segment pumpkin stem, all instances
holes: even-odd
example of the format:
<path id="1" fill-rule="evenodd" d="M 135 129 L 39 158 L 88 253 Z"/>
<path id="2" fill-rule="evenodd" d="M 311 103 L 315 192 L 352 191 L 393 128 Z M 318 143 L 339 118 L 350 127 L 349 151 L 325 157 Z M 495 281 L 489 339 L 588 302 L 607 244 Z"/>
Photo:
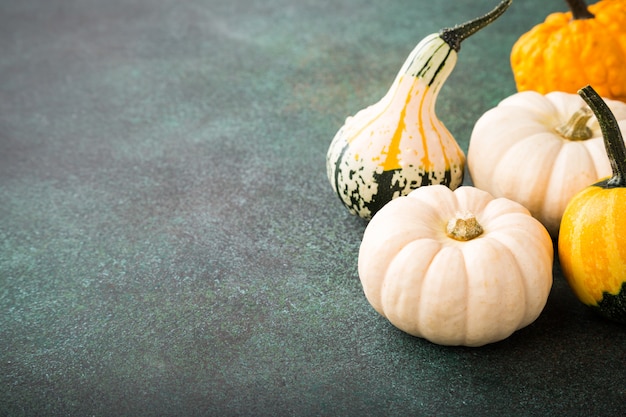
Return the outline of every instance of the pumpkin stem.
<path id="1" fill-rule="evenodd" d="M 587 5 L 584 0 L 565 0 L 567 3 L 572 13 L 573 19 L 576 20 L 590 19 L 595 17 L 588 9 Z"/>
<path id="2" fill-rule="evenodd" d="M 483 16 L 482 16 L 451 28 L 444 28 L 440 30 L 439 35 L 449 46 L 457 52 L 459 52 L 462 41 L 495 20 L 506 11 L 513 0 L 503 0 L 492 10 Z"/>
<path id="3" fill-rule="evenodd" d="M 560 126 L 556 127 L 556 131 L 566 139 L 575 141 L 578 140 L 585 140 L 591 138 L 593 135 L 592 131 L 587 125 L 588 120 L 593 116 L 593 112 L 587 107 L 583 107 L 574 113 L 567 122 Z"/>
<path id="4" fill-rule="evenodd" d="M 482 227 L 478 222 L 475 216 L 471 213 L 467 212 L 463 213 L 459 212 L 456 216 L 449 221 L 447 225 L 447 235 L 455 240 L 464 241 L 468 241 L 481 235 L 484 231 Z"/>
<path id="5" fill-rule="evenodd" d="M 587 86 L 579 90 L 578 93 L 593 111 L 599 123 L 603 135 L 605 148 L 612 168 L 613 175 L 606 183 L 606 187 L 626 187 L 626 146 L 624 143 L 620 128 L 614 115 L 606 103 L 591 86 Z"/>

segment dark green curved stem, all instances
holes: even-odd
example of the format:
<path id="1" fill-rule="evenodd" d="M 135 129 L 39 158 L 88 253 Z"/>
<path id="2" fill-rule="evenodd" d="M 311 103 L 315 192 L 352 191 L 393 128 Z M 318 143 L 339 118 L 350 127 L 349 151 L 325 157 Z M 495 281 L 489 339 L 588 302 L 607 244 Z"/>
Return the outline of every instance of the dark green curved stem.
<path id="1" fill-rule="evenodd" d="M 439 35 L 449 46 L 457 52 L 459 52 L 462 41 L 495 20 L 505 12 L 513 1 L 511 0 L 503 0 L 490 12 L 482 16 L 462 24 L 456 26 L 452 28 L 445 28 L 440 30 Z"/>
<path id="2" fill-rule="evenodd" d="M 606 150 L 612 169 L 613 176 L 606 182 L 606 187 L 626 187 L 626 146 L 624 143 L 620 128 L 614 115 L 608 106 L 592 87 L 588 85 L 577 92 L 589 106 L 594 113 L 599 123 L 602 133 Z"/>
<path id="3" fill-rule="evenodd" d="M 574 20 L 589 19 L 596 17 L 588 10 L 587 3 L 583 0 L 565 0 L 567 3 L 572 13 Z"/>

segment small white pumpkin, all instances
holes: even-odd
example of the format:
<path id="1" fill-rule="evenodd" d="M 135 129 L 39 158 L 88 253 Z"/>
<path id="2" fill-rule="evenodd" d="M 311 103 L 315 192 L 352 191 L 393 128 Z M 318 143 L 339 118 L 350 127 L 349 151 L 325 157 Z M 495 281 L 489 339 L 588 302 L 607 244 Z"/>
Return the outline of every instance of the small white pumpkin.
<path id="1" fill-rule="evenodd" d="M 546 229 L 520 204 L 504 198 L 494 199 L 489 193 L 470 186 L 462 186 L 453 191 L 442 185 L 432 185 L 416 189 L 406 196 L 392 200 L 375 215 L 366 228 L 359 251 L 358 270 L 365 295 L 375 310 L 403 331 L 441 345 L 479 346 L 502 340 L 536 320 L 545 306 L 552 284 L 553 243 Z"/>
<path id="2" fill-rule="evenodd" d="M 593 114 L 578 94 L 553 92 L 543 95 L 533 91 L 526 91 L 510 96 L 482 115 L 475 124 L 469 143 L 467 165 L 474 186 L 487 191 L 495 197 L 505 197 L 521 203 L 538 219 L 544 224 L 553 238 L 557 237 L 561 219 L 567 204 L 573 196 L 584 188 L 611 174 L 611 167 L 604 148 L 601 130 Z M 626 127 L 626 102 L 604 99 L 616 117 L 623 131 Z"/>

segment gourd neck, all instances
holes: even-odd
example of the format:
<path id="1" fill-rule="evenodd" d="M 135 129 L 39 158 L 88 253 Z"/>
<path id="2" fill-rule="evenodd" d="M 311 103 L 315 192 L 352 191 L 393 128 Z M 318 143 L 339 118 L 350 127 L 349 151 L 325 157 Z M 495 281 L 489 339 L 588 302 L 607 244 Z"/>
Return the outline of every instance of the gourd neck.
<path id="1" fill-rule="evenodd" d="M 484 15 L 464 23 L 451 28 L 444 28 L 439 32 L 439 36 L 453 49 L 457 52 L 459 52 L 461 46 L 461 42 L 465 39 L 491 23 L 504 13 L 513 0 L 503 0 L 491 11 Z"/>
<path id="2" fill-rule="evenodd" d="M 592 87 L 588 85 L 577 92 L 589 106 L 595 115 L 597 119 L 601 129 L 606 150 L 612 169 L 612 177 L 600 184 L 608 188 L 619 187 L 626 187 L 626 147 L 617 120 L 606 103 Z"/>
<path id="3" fill-rule="evenodd" d="M 578 20 L 591 19 L 595 17 L 588 9 L 587 3 L 583 0 L 565 0 L 567 3 L 572 13 L 573 20 Z"/>
<path id="4" fill-rule="evenodd" d="M 564 138 L 572 141 L 578 141 L 590 139 L 593 135 L 592 130 L 587 125 L 588 120 L 593 116 L 592 110 L 587 107 L 582 107 L 572 115 L 567 122 L 559 126 L 557 126 L 555 130 Z"/>
<path id="5" fill-rule="evenodd" d="M 446 230 L 448 237 L 460 241 L 469 241 L 481 235 L 484 231 L 482 227 L 478 222 L 474 214 L 467 212 L 463 213 L 457 213 L 455 217 L 449 220 Z"/>
<path id="6" fill-rule="evenodd" d="M 432 87 L 437 84 L 442 84 L 448 77 L 456 64 L 457 59 L 457 55 L 452 49 L 443 47 L 445 45 L 437 34 L 431 34 L 420 41 L 409 55 L 397 76 L 400 77 L 407 74 L 414 78 L 420 79 L 430 87 Z"/>

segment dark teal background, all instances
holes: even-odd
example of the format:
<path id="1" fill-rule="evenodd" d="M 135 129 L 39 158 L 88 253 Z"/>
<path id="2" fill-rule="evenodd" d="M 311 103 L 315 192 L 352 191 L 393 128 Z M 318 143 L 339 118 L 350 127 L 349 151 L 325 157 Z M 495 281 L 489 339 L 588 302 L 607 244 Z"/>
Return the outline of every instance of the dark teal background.
<path id="1" fill-rule="evenodd" d="M 426 35 L 491 10 L 496 0 L 453 1 L 277 0 L 22 0 L 0 2 L 0 416 L 617 416 L 626 406 L 626 328 L 595 316 L 574 298 L 556 264 L 553 291 L 539 320 L 502 342 L 480 348 L 443 347 L 403 334 L 375 312 L 365 300 L 357 275 L 357 254 L 365 223 L 348 214 L 331 190 L 325 171 L 325 154 L 332 137 L 347 116 L 382 97 L 411 49 Z M 466 151 L 471 130 L 479 116 L 515 90 L 508 59 L 513 42 L 552 11 L 565 9 L 564 1 L 516 0 L 501 19 L 464 42 L 457 66 L 438 99 L 437 113 Z"/>

